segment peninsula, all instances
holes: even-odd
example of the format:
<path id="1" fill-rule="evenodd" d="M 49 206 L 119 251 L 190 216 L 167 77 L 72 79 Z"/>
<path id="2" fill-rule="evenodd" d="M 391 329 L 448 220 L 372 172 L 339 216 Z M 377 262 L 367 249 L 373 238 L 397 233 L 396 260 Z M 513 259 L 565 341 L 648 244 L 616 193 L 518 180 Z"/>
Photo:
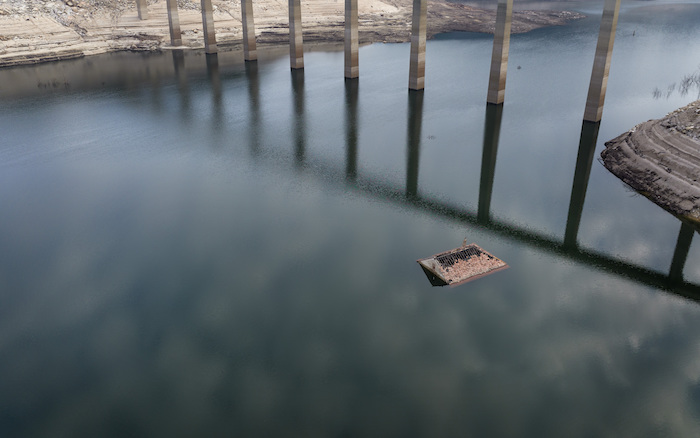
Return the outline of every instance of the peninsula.
<path id="1" fill-rule="evenodd" d="M 651 120 L 640 124 L 629 131 L 605 143 L 606 148 L 601 153 L 604 166 L 633 189 L 649 198 L 658 205 L 670 212 L 693 223 L 696 227 L 700 226 L 700 147 L 700 99 L 657 120 Z"/>
<path id="2" fill-rule="evenodd" d="M 138 19 L 135 1 L 117 0 L 3 0 L 0 4 L 0 67 L 72 58 L 114 51 L 133 50 L 158 50 L 169 47 L 167 8 L 165 0 L 148 0 L 148 19 Z M 359 37 L 362 44 L 377 42 L 404 42 L 410 40 L 412 0 L 364 0 L 359 3 Z M 428 38 L 443 32 L 462 31 L 493 33 L 495 25 L 495 12 L 445 0 L 430 0 L 428 6 Z M 340 0 L 301 0 L 304 42 L 325 42 L 342 41 L 344 36 L 344 2 Z M 283 44 L 288 42 L 288 6 L 286 0 L 255 0 L 253 4 L 257 44 Z M 241 0 L 213 0 L 216 36 L 220 46 L 235 48 L 242 43 Z M 512 33 L 521 33 L 545 26 L 561 25 L 584 16 L 572 11 L 514 11 L 512 23 Z M 202 24 L 199 2 L 191 0 L 179 0 L 179 17 L 182 31 L 183 45 L 189 48 L 203 47 Z"/>

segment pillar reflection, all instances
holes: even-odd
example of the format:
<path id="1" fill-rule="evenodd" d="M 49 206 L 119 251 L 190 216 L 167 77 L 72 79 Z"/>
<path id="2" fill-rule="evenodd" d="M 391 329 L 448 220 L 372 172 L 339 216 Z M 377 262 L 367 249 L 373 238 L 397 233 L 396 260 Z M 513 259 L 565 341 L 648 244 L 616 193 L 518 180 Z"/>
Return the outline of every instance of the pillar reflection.
<path id="1" fill-rule="evenodd" d="M 219 130 L 222 126 L 223 117 L 222 98 L 222 90 L 220 76 L 218 55 L 214 52 L 213 54 L 205 54 L 206 60 L 207 73 L 212 89 L 213 121 L 215 130 Z"/>
<path id="2" fill-rule="evenodd" d="M 183 50 L 172 50 L 173 66 L 177 84 L 177 88 L 180 96 L 183 119 L 188 120 L 189 118 L 191 104 L 187 77 L 185 65 L 185 56 Z"/>
<path id="3" fill-rule="evenodd" d="M 245 62 L 245 70 L 248 86 L 250 116 L 249 135 L 249 142 L 252 155 L 258 155 L 260 146 L 259 144 L 260 130 L 260 97 L 259 86 L 258 63 L 255 61 Z"/>
<path id="4" fill-rule="evenodd" d="M 295 136 L 295 158 L 298 165 L 303 164 L 305 157 L 305 142 L 304 135 L 305 129 L 304 106 L 304 70 L 300 68 L 291 70 L 292 83 L 292 87 L 294 98 L 294 114 Z"/>
<path id="5" fill-rule="evenodd" d="M 406 195 L 407 198 L 416 198 L 418 190 L 418 180 L 420 153 L 420 144 L 422 123 L 423 107 L 423 100 L 424 94 L 423 90 L 409 90 L 408 101 L 408 118 L 407 141 L 407 162 Z"/>
<path id="6" fill-rule="evenodd" d="M 669 273 L 669 278 L 672 283 L 676 283 L 683 282 L 683 271 L 695 231 L 695 227 L 685 222 L 681 221 L 681 225 Z"/>
<path id="7" fill-rule="evenodd" d="M 346 120 L 346 176 L 347 180 L 352 181 L 356 180 L 357 176 L 357 121 L 358 101 L 359 81 L 355 79 L 345 79 L 345 86 Z"/>
<path id="8" fill-rule="evenodd" d="M 564 238 L 564 247 L 571 249 L 577 247 L 577 237 L 580 225 L 593 159 L 595 152 L 600 123 L 598 122 L 583 121 L 576 165 Z"/>
<path id="9" fill-rule="evenodd" d="M 500 133 L 503 109 L 503 104 L 493 104 L 489 103 L 486 107 L 482 160 L 477 217 L 478 222 L 485 223 L 490 221 L 490 210 L 497 157 L 498 146 Z"/>

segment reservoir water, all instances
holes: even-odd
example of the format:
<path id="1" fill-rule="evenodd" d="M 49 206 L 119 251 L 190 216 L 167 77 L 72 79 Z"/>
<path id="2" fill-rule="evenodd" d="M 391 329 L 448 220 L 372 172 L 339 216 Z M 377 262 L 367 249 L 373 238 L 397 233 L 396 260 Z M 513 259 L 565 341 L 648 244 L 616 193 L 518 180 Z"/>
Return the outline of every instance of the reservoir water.
<path id="1" fill-rule="evenodd" d="M 216 59 L 197 52 L 120 53 L 0 72 L 0 437 L 191 436 L 481 436 L 700 436 L 700 245 L 676 218 L 627 188 L 596 161 L 604 142 L 648 119 L 657 118 L 698 98 L 698 86 L 686 80 L 700 69 L 700 2 L 646 2 L 624 3 L 618 27 L 603 118 L 597 133 L 581 126 L 600 18 L 599 3 L 580 4 L 588 19 L 512 37 L 505 103 L 501 109 L 485 106 L 492 35 L 445 34 L 427 43 L 425 92 L 408 93 L 409 44 L 373 44 L 360 48 L 360 81 L 343 81 L 343 53 L 334 47 L 306 51 L 304 72 L 290 72 L 286 50 L 263 49 L 258 63 L 244 65 L 240 51 L 221 52 Z M 415 260 L 461 245 L 465 237 L 510 264 L 509 269 L 456 288 L 432 288 Z M 587 184 L 573 186 L 578 154 L 595 148 Z"/>

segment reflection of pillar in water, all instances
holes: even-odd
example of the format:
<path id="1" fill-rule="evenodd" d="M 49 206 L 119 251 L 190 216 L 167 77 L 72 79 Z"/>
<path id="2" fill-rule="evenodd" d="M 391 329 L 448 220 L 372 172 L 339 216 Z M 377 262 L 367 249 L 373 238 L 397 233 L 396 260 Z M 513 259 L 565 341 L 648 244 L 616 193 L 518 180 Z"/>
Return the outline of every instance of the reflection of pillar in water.
<path id="1" fill-rule="evenodd" d="M 305 128 L 304 113 L 304 73 L 303 69 L 299 69 L 295 70 L 292 70 L 292 85 L 294 97 L 295 131 L 295 155 L 297 163 L 299 164 L 303 163 L 305 154 L 305 147 L 304 132 Z"/>
<path id="2" fill-rule="evenodd" d="M 185 67 L 185 59 L 183 50 L 172 50 L 173 64 L 179 93 L 180 93 L 182 105 L 182 114 L 187 119 L 189 114 L 190 106 L 189 92 Z"/>
<path id="3" fill-rule="evenodd" d="M 289 16 L 290 50 L 290 64 L 292 69 L 304 69 L 303 48 L 302 28 L 301 15 L 301 9 L 300 0 L 288 0 Z"/>
<path id="4" fill-rule="evenodd" d="M 357 78 L 359 75 L 359 48 L 358 25 L 358 0 L 345 0 L 345 22 L 344 45 L 344 56 L 345 78 Z"/>
<path id="5" fill-rule="evenodd" d="M 510 39 L 512 14 L 513 0 L 498 0 L 492 57 L 487 98 L 487 103 L 500 104 L 504 102 Z"/>
<path id="6" fill-rule="evenodd" d="M 147 0 L 136 0 L 137 11 L 138 17 L 140 20 L 144 20 L 148 19 Z"/>
<path id="7" fill-rule="evenodd" d="M 206 59 L 207 73 L 212 87 L 213 107 L 214 119 L 215 127 L 221 127 L 222 115 L 222 93 L 219 69 L 218 56 L 217 54 L 206 54 Z"/>
<path id="8" fill-rule="evenodd" d="M 598 134 L 600 124 L 596 122 L 583 121 L 579 147 L 574 177 L 568 214 L 564 239 L 564 246 L 568 248 L 575 248 L 577 245 L 577 238 L 589 180 Z"/>
<path id="9" fill-rule="evenodd" d="M 359 84 L 358 80 L 345 80 L 345 87 L 346 111 L 346 176 L 348 180 L 355 180 L 357 176 L 357 107 Z"/>
<path id="10" fill-rule="evenodd" d="M 213 13 L 212 0 L 201 0 L 201 6 L 205 46 L 205 52 L 209 54 L 217 53 L 218 49 L 216 40 Z"/>
<path id="11" fill-rule="evenodd" d="M 589 88 L 584 115 L 584 120 L 592 122 L 600 122 L 602 115 L 614 42 L 620 4 L 620 0 L 605 0 L 604 9 L 602 18 Z"/>
<path id="12" fill-rule="evenodd" d="M 257 62 L 249 62 L 245 64 L 246 75 L 248 82 L 248 86 L 250 109 L 249 141 L 252 154 L 256 155 L 259 149 L 260 112 L 260 106 L 258 66 Z"/>
<path id="13" fill-rule="evenodd" d="M 424 89 L 425 73 L 425 61 L 427 18 L 427 0 L 413 0 L 413 7 L 411 43 L 410 59 L 409 84 L 409 90 L 420 90 Z"/>
<path id="14" fill-rule="evenodd" d="M 254 18 L 253 13 L 252 0 L 241 0 L 242 19 L 243 31 L 244 60 L 251 61 L 257 60 L 256 42 L 255 35 Z"/>
<path id="15" fill-rule="evenodd" d="M 409 91 L 409 108 L 407 138 L 408 147 L 407 154 L 407 168 L 406 191 L 406 196 L 410 198 L 417 198 L 418 186 L 418 180 L 420 153 L 420 144 L 422 123 L 423 101 L 424 94 L 422 90 L 416 90 L 414 91 Z"/>
<path id="16" fill-rule="evenodd" d="M 683 272 L 685 264 L 687 258 L 694 234 L 695 228 L 685 222 L 681 222 L 681 226 L 672 262 L 670 267 L 669 278 L 672 282 L 679 282 L 683 281 Z"/>
<path id="17" fill-rule="evenodd" d="M 490 208 L 494 181 L 495 171 L 503 108 L 503 104 L 487 104 L 485 121 L 482 159 L 477 220 L 482 223 L 487 223 L 490 219 Z"/>
<path id="18" fill-rule="evenodd" d="M 171 43 L 172 46 L 181 46 L 182 42 L 177 0 L 166 0 L 167 5 L 169 28 Z"/>

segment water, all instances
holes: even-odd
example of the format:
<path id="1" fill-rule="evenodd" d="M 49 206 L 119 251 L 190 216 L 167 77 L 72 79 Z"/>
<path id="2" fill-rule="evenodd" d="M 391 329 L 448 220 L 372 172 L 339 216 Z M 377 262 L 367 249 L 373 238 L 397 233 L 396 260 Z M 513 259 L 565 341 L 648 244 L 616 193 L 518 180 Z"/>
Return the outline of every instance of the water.
<path id="1" fill-rule="evenodd" d="M 361 48 L 359 87 L 344 84 L 342 51 L 309 51 L 303 75 L 290 73 L 284 51 L 264 51 L 258 65 L 243 65 L 240 52 L 221 52 L 216 63 L 201 54 L 118 54 L 36 67 L 0 71 L 0 371 L 0 436 L 697 436 L 700 430 L 700 308 L 696 302 L 700 273 L 700 248 L 692 241 L 679 284 L 667 279 L 681 227 L 680 221 L 626 188 L 594 159 L 580 215 L 568 215 L 588 81 L 596 41 L 599 15 L 573 24 L 512 37 L 505 105 L 500 115 L 485 105 L 492 37 L 474 34 L 444 36 L 428 43 L 425 93 L 407 94 L 409 46 L 376 44 Z M 697 98 L 669 86 L 698 71 L 700 4 L 669 7 L 647 2 L 624 9 L 620 18 L 604 114 L 595 145 L 596 158 L 605 141 L 650 118 L 657 118 Z M 432 288 L 414 260 L 460 245 L 465 236 L 508 263 L 510 269 L 457 288 Z M 482 179 L 483 140 L 497 147 L 491 191 Z M 480 193 L 491 200 L 486 221 L 479 222 Z"/>

